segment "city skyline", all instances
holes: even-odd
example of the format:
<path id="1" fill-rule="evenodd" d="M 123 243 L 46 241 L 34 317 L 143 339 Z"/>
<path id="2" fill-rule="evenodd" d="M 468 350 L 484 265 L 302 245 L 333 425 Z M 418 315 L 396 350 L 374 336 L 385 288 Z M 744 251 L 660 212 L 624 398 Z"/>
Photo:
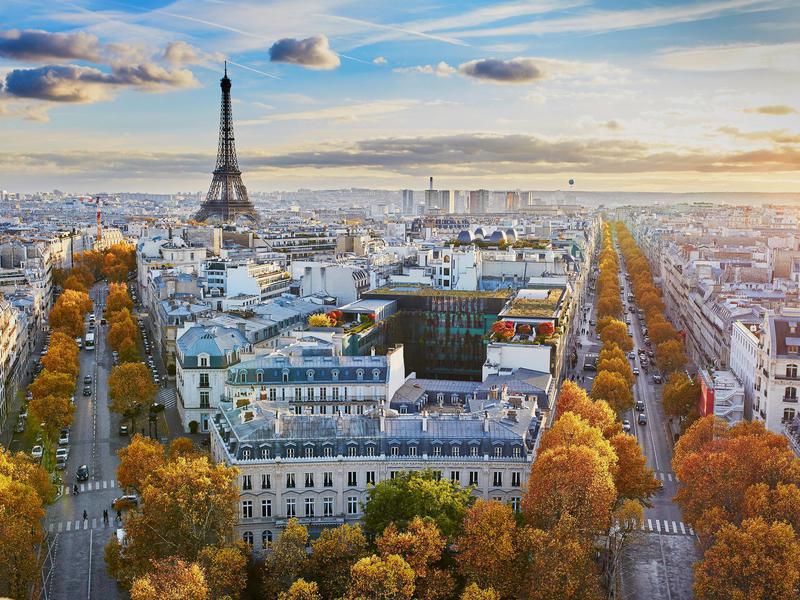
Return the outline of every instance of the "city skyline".
<path id="1" fill-rule="evenodd" d="M 799 69 L 791 58 L 800 47 L 793 29 L 800 12 L 789 2 L 731 0 L 653 4 L 559 0 L 540 2 L 449 3 L 430 8 L 421 3 L 364 5 L 333 1 L 294 3 L 149 2 L 134 4 L 107 0 L 45 5 L 16 0 L 0 9 L 4 25 L 0 32 L 0 115 L 6 134 L 0 148 L 0 188 L 29 191 L 58 187 L 71 190 L 124 189 L 158 192 L 206 189 L 216 151 L 218 87 L 223 60 L 229 60 L 238 151 L 246 185 L 255 190 L 340 187 L 421 188 L 430 174 L 441 188 L 563 189 L 574 176 L 579 190 L 793 192 L 799 183 L 800 106 L 792 77 Z"/>

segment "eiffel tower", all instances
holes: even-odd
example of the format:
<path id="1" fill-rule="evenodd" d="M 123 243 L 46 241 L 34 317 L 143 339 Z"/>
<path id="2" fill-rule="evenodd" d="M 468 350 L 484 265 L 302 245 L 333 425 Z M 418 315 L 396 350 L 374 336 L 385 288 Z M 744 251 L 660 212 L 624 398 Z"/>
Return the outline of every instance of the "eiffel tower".
<path id="1" fill-rule="evenodd" d="M 255 208 L 249 199 L 246 188 L 241 179 L 241 172 L 238 165 L 234 141 L 231 99 L 231 81 L 227 75 L 227 65 L 225 64 L 224 77 L 219 81 L 222 92 L 218 154 L 211 184 L 205 200 L 195 217 L 196 221 L 230 222 L 242 216 L 253 222 L 258 221 L 258 215 Z"/>

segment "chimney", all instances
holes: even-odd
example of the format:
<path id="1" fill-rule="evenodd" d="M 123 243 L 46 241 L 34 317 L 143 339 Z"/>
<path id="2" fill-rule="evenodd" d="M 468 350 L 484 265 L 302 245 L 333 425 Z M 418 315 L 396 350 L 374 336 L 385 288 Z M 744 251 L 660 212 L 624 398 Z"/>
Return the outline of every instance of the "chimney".
<path id="1" fill-rule="evenodd" d="M 489 422 L 488 411 L 484 411 L 484 415 L 483 428 L 484 432 L 488 433 L 489 431 Z"/>
<path id="2" fill-rule="evenodd" d="M 422 431 L 427 433 L 428 429 L 428 414 L 426 410 L 422 410 Z"/>
<path id="3" fill-rule="evenodd" d="M 381 432 L 385 432 L 385 413 L 383 408 L 380 409 L 379 418 L 379 428 Z"/>
<path id="4" fill-rule="evenodd" d="M 280 436 L 281 432 L 281 423 L 279 414 L 276 411 L 275 415 L 274 426 L 276 436 Z"/>
<path id="5" fill-rule="evenodd" d="M 433 188 L 434 190 L 433 185 L 433 177 L 431 176 L 429 180 L 429 188 L 432 192 Z"/>

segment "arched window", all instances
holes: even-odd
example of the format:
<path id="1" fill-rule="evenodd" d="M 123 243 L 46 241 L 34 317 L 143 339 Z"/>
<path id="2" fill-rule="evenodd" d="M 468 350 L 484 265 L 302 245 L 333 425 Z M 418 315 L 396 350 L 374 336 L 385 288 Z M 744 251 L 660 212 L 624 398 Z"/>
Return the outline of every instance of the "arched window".
<path id="1" fill-rule="evenodd" d="M 289 381 L 289 371 L 287 370 L 283 370 L 282 375 L 282 380 L 285 384 L 286 383 Z"/>
<path id="2" fill-rule="evenodd" d="M 361 381 L 362 379 L 363 381 L 364 373 L 363 369 L 358 369 L 356 373 L 357 379 L 357 380 Z"/>
<path id="3" fill-rule="evenodd" d="M 266 550 L 270 547 L 273 540 L 273 535 L 271 530 L 264 530 L 262 533 L 262 548 Z"/>
<path id="4" fill-rule="evenodd" d="M 264 379 L 264 375 L 262 371 L 257 371 L 256 374 L 256 382 L 258 383 L 262 383 Z"/>
<path id="5" fill-rule="evenodd" d="M 333 369 L 331 372 L 332 380 L 334 381 L 338 381 L 339 377 L 339 370 L 337 369 Z"/>
<path id="6" fill-rule="evenodd" d="M 309 369 L 307 372 L 307 380 L 309 381 L 313 381 L 314 379 L 314 371 L 313 369 Z"/>
<path id="7" fill-rule="evenodd" d="M 796 364 L 787 364 L 786 367 L 786 377 L 793 378 L 797 378 L 798 374 L 798 365 Z"/>
<path id="8" fill-rule="evenodd" d="M 797 388 L 788 385 L 785 389 L 784 399 L 788 401 L 797 401 Z"/>
<path id="9" fill-rule="evenodd" d="M 379 369 L 374 369 L 373 372 L 373 380 L 375 381 L 379 381 L 380 377 L 380 373 Z"/>
<path id="10" fill-rule="evenodd" d="M 241 370 L 239 373 L 239 382 L 242 383 L 246 382 L 247 377 L 247 373 L 246 370 Z"/>
<path id="11" fill-rule="evenodd" d="M 242 538 L 244 542 L 252 547 L 254 538 L 252 531 L 246 531 L 242 533 Z"/>
<path id="12" fill-rule="evenodd" d="M 242 451 L 242 459 L 245 460 L 250 460 L 252 457 L 252 450 L 249 448 L 243 448 Z"/>

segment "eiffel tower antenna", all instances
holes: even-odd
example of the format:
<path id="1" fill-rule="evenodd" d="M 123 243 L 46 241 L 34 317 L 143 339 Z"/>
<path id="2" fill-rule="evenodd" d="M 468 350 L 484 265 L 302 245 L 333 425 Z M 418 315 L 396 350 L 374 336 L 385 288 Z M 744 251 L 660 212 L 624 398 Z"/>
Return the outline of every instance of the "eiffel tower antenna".
<path id="1" fill-rule="evenodd" d="M 232 86 L 227 74 L 227 61 L 225 61 L 223 77 L 220 81 L 221 92 L 220 127 L 217 159 L 211 184 L 206 198 L 195 217 L 199 221 L 231 222 L 242 216 L 254 222 L 258 220 L 258 215 L 248 196 L 246 188 L 242 181 L 235 148 L 233 128 L 232 107 L 230 92 Z"/>

